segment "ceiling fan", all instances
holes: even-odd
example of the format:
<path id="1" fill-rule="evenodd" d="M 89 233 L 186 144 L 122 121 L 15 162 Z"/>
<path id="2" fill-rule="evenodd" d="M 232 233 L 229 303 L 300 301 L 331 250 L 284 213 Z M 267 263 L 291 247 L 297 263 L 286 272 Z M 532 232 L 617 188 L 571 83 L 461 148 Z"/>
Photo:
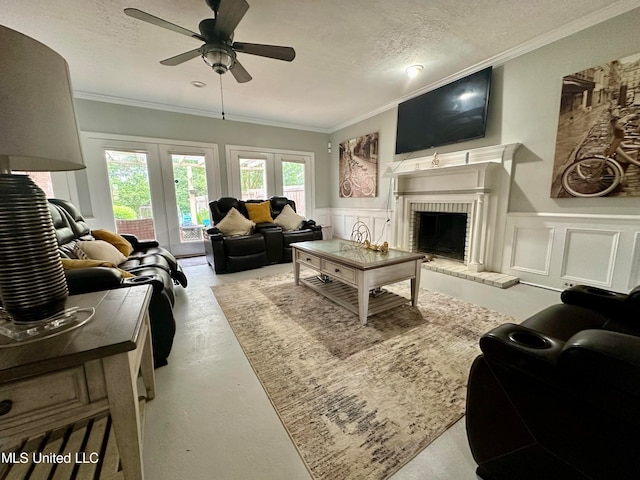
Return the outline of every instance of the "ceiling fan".
<path id="1" fill-rule="evenodd" d="M 200 47 L 163 60 L 159 63 L 169 66 L 175 66 L 199 56 L 217 73 L 221 75 L 230 71 L 238 83 L 242 83 L 250 81 L 252 77 L 237 59 L 237 52 L 261 56 L 291 62 L 295 57 L 295 50 L 291 47 L 239 42 L 233 42 L 234 30 L 248 10 L 249 4 L 244 0 L 206 0 L 207 5 L 215 12 L 214 18 L 206 18 L 199 23 L 199 34 L 135 8 L 127 8 L 123 11 L 129 16 L 201 41 L 205 43 Z"/>

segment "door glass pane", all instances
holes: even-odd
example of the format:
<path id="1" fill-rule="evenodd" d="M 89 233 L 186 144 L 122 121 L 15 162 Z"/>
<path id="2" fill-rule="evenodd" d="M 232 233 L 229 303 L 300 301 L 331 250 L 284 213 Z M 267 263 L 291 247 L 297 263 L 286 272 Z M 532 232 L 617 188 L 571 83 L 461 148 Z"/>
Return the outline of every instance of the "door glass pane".
<path id="1" fill-rule="evenodd" d="M 283 195 L 288 198 L 295 201 L 297 212 L 301 215 L 305 215 L 305 164 L 301 162 L 291 162 L 283 161 L 282 164 L 283 186 Z"/>
<path id="2" fill-rule="evenodd" d="M 201 241 L 203 228 L 210 225 L 205 164 L 205 157 L 201 155 L 191 155 L 171 154 L 173 166 L 173 175 L 175 186 L 176 201 L 178 208 L 177 214 L 180 227 L 180 239 L 181 243 Z"/>
<path id="3" fill-rule="evenodd" d="M 240 158 L 241 198 L 242 200 L 257 199 L 267 199 L 266 160 L 260 159 L 252 159 Z"/>
<path id="4" fill-rule="evenodd" d="M 112 202 L 117 232 L 136 235 L 139 240 L 151 240 L 156 238 L 152 209 L 146 153 L 106 150 L 105 154 L 107 163 Z"/>

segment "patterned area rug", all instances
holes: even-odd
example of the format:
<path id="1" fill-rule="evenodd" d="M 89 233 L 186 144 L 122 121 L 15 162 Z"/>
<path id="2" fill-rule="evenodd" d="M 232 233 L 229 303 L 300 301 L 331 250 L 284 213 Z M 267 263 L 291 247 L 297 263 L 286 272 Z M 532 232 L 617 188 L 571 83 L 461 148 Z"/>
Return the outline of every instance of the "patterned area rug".
<path id="1" fill-rule="evenodd" d="M 292 273 L 211 287 L 244 351 L 313 477 L 318 480 L 383 479 L 394 473 L 464 415 L 467 376 L 473 359 L 479 354 L 478 339 L 491 328 L 514 319 L 439 293 L 421 289 L 418 309 L 408 305 L 369 318 L 367 326 L 360 325 L 356 316 L 306 287 L 294 286 Z M 410 298 L 409 281 L 384 288 Z"/>

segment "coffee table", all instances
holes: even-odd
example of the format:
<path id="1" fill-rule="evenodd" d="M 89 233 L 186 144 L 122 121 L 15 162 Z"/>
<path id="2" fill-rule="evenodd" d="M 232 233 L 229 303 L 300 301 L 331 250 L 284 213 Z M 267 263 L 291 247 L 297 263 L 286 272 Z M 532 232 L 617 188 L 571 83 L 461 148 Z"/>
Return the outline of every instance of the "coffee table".
<path id="1" fill-rule="evenodd" d="M 292 244 L 293 254 L 294 278 L 296 285 L 302 284 L 314 290 L 358 315 L 361 324 L 367 324 L 367 317 L 393 308 L 411 301 L 412 306 L 417 306 L 421 266 L 424 257 L 423 253 L 414 253 L 391 249 L 386 254 L 368 249 L 349 241 L 336 239 L 300 242 Z M 411 300 L 381 289 L 382 286 L 408 279 L 411 279 Z M 321 275 L 300 279 L 300 266 L 310 267 Z"/>

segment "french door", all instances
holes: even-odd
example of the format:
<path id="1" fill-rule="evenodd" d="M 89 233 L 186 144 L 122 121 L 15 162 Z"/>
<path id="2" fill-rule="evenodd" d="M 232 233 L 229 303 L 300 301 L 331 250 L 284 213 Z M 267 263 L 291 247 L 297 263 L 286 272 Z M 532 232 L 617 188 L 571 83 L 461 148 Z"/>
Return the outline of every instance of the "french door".
<path id="1" fill-rule="evenodd" d="M 227 169 L 230 195 L 244 200 L 253 199 L 266 199 L 275 195 L 284 196 L 295 201 L 297 210 L 301 215 L 312 216 L 314 194 L 313 189 L 313 154 L 306 152 L 279 151 L 267 149 L 258 149 L 236 146 L 227 146 Z"/>
<path id="2" fill-rule="evenodd" d="M 130 137 L 83 134 L 90 194 L 95 217 L 101 219 L 106 228 L 110 227 L 118 233 L 132 233 L 142 240 L 156 239 L 175 255 L 196 255 L 204 253 L 202 238 L 203 229 L 210 225 L 208 199 L 220 197 L 220 177 L 216 146 L 208 144 L 195 144 L 183 142 L 160 143 L 155 139 L 134 139 Z"/>

